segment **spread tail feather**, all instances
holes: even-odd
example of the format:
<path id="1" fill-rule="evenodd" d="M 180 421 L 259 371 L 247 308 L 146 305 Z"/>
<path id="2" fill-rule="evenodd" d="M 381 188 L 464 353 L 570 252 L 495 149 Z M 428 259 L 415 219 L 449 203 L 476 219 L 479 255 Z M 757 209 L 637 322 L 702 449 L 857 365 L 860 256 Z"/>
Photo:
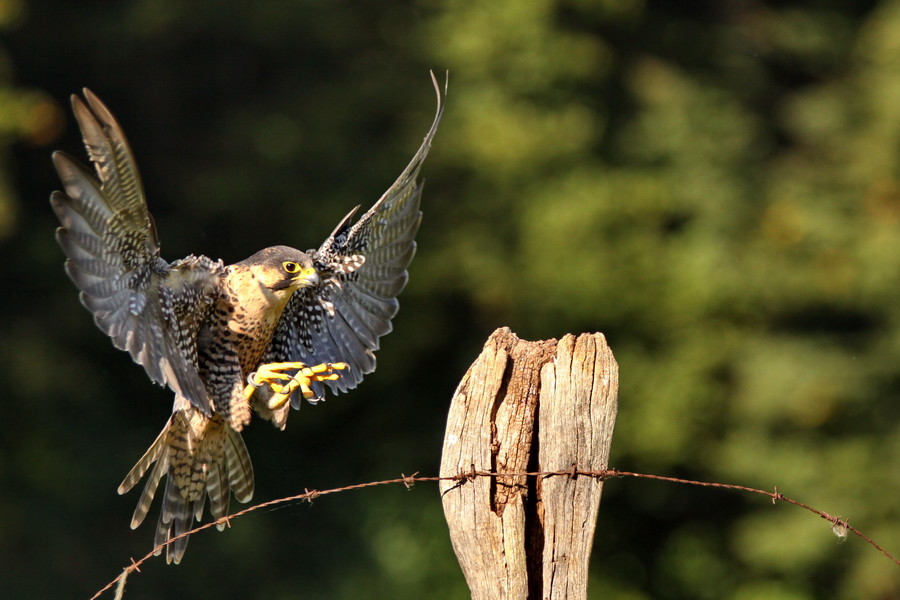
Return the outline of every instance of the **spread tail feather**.
<path id="1" fill-rule="evenodd" d="M 194 408 L 190 406 L 175 411 L 155 441 L 130 471 L 118 488 L 119 494 L 124 494 L 134 487 L 144 475 L 150 472 L 131 521 L 133 530 L 142 523 L 148 512 L 163 476 L 167 476 L 160 515 L 153 542 L 158 546 L 174 539 L 166 548 L 166 562 L 180 563 L 187 546 L 188 536 L 179 537 L 191 529 L 194 520 L 201 520 L 207 495 L 210 500 L 210 512 L 215 520 L 227 514 L 231 492 L 241 502 L 247 502 L 252 498 L 254 486 L 252 466 L 247 449 L 240 435 L 218 417 L 208 418 Z"/>

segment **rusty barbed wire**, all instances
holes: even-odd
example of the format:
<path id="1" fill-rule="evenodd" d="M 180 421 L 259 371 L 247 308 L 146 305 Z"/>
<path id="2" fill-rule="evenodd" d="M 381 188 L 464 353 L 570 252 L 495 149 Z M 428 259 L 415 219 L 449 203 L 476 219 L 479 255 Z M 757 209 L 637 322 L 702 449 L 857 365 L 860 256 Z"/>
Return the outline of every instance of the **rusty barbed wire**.
<path id="1" fill-rule="evenodd" d="M 303 493 L 262 502 L 192 529 L 157 546 L 138 560 L 131 558 L 131 563 L 120 574 L 92 596 L 90 600 L 95 600 L 115 585 L 115 600 L 122 598 L 127 577 L 135 571 L 140 572 L 140 566 L 162 551 L 168 545 L 183 537 L 191 535 L 220 524 L 230 525 L 231 520 L 261 509 L 277 505 L 300 501 L 309 501 L 325 495 L 373 487 L 402 483 L 408 490 L 417 482 L 455 481 L 460 486 L 479 477 L 545 477 L 563 476 L 573 479 L 582 476 L 603 479 L 630 477 L 654 480 L 680 484 L 738 491 L 766 496 L 775 504 L 779 501 L 794 505 L 813 513 L 832 523 L 832 529 L 838 537 L 843 538 L 852 533 L 862 539 L 900 567 L 900 561 L 893 554 L 858 529 L 850 525 L 847 520 L 820 510 L 786 496 L 778 491 L 776 486 L 773 492 L 741 485 L 702 481 L 610 469 L 594 470 L 583 470 L 574 465 L 564 470 L 528 472 L 500 472 L 477 470 L 473 464 L 470 469 L 451 476 L 418 476 L 418 472 L 408 476 L 403 474 L 398 478 L 355 484 L 325 490 L 305 489 Z"/>

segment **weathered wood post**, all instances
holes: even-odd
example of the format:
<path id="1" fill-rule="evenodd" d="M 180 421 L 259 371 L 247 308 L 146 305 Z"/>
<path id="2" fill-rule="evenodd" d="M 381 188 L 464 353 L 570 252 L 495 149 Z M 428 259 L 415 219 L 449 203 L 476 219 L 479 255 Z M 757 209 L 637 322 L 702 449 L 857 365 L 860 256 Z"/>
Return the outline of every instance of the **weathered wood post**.
<path id="1" fill-rule="evenodd" d="M 474 600 L 535 599 L 586 599 L 588 565 L 603 481 L 589 476 L 526 477 L 522 472 L 578 470 L 595 471 L 606 469 L 617 408 L 618 366 L 602 334 L 565 335 L 562 340 L 527 342 L 505 328 L 493 332 L 482 352 L 464 376 L 452 400 L 443 447 L 441 476 L 451 477 L 464 473 L 487 471 L 510 474 L 441 482 L 442 501 L 454 548 Z"/>

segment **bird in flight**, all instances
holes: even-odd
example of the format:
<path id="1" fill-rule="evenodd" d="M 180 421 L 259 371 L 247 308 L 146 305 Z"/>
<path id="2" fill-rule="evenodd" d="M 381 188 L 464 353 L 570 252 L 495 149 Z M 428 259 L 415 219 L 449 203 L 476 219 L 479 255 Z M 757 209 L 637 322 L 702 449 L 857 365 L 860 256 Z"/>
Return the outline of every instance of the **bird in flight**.
<path id="1" fill-rule="evenodd" d="M 169 387 L 175 394 L 173 412 L 155 441 L 126 476 L 117 491 L 124 495 L 147 474 L 147 480 L 130 523 L 133 530 L 144 521 L 162 479 L 166 479 L 154 544 L 166 545 L 166 562 L 181 562 L 194 519 L 201 520 L 208 495 L 211 515 L 217 520 L 227 514 L 231 493 L 240 502 L 249 502 L 255 489 L 250 457 L 240 434 L 254 412 L 283 430 L 291 406 L 297 409 L 304 398 L 312 402 L 325 398 L 326 388 L 335 394 L 355 388 L 375 367 L 379 338 L 391 331 L 391 320 L 399 309 L 397 297 L 408 281 L 407 268 L 416 250 L 415 238 L 421 219 L 419 174 L 443 114 L 444 94 L 432 73 L 437 99 L 436 117 L 417 152 L 398 178 L 370 209 L 354 221 L 359 205 L 342 219 L 318 249 L 302 251 L 283 245 L 266 248 L 232 265 L 194 254 L 170 263 L 161 258 L 158 237 L 147 205 L 134 157 L 118 122 L 98 97 L 85 88 L 83 99 L 73 94 L 71 102 L 94 172 L 60 151 L 52 157 L 65 191 L 52 192 L 51 204 L 61 224 L 55 235 L 67 258 L 64 266 L 99 328 L 144 368 L 152 381 Z"/>

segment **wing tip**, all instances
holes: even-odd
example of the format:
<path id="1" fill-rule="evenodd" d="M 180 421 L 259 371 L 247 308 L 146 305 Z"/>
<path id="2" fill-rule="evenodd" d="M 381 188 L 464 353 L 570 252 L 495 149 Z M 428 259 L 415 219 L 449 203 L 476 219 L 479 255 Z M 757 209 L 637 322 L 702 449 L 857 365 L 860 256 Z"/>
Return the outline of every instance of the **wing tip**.
<path id="1" fill-rule="evenodd" d="M 88 88 L 84 87 L 82 91 L 87 104 L 97 120 L 106 127 L 119 128 L 118 122 L 104 102 Z"/>
<path id="2" fill-rule="evenodd" d="M 437 99 L 437 111 L 439 115 L 442 112 L 449 86 L 449 69 L 445 69 L 444 74 L 444 85 L 442 90 L 434 70 L 430 69 L 429 71 L 436 95 Z"/>
<path id="3" fill-rule="evenodd" d="M 56 150 L 51 155 L 51 160 L 55 168 L 60 175 L 60 178 L 64 180 L 63 182 L 65 185 L 64 174 L 74 169 L 77 163 L 75 159 L 67 153 L 60 150 Z"/>

